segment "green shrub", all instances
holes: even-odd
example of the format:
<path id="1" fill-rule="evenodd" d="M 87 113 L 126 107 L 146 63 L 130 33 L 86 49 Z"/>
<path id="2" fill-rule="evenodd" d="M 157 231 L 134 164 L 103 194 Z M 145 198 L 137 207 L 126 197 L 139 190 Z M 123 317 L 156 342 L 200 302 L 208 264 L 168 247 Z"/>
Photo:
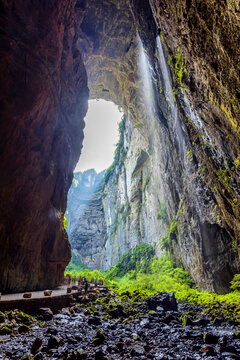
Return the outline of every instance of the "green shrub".
<path id="1" fill-rule="evenodd" d="M 161 201 L 160 200 L 159 209 L 157 215 L 157 219 L 160 220 L 160 219 L 165 223 L 167 223 L 167 216 L 166 211 L 164 205 L 165 204 Z"/>
<path id="2" fill-rule="evenodd" d="M 231 286 L 230 287 L 233 291 L 237 290 L 240 291 L 240 274 L 235 274 L 231 282 L 230 281 Z"/>
<path id="3" fill-rule="evenodd" d="M 103 189 L 108 182 L 116 167 L 117 166 L 119 166 L 119 170 L 120 170 L 123 164 L 124 160 L 126 156 L 126 152 L 123 147 L 124 141 L 124 132 L 125 130 L 126 116 L 124 115 L 123 114 L 121 122 L 119 124 L 119 140 L 116 146 L 116 148 L 114 154 L 114 158 L 113 162 L 110 166 L 105 172 L 104 179 Z"/>
<path id="4" fill-rule="evenodd" d="M 150 271 L 150 267 L 151 261 L 155 254 L 155 251 L 152 246 L 144 243 L 141 243 L 135 247 L 133 251 L 129 251 L 123 255 L 118 263 L 114 266 L 109 269 L 106 275 L 106 278 L 111 279 L 118 278 L 122 277 L 130 271 L 136 270 L 138 272 L 146 272 Z"/>

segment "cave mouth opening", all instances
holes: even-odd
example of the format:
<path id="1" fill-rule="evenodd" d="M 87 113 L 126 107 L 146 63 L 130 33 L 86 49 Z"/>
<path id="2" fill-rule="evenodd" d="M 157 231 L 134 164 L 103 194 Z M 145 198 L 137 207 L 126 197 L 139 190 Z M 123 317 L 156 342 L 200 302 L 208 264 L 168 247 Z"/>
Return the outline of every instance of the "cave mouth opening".
<path id="1" fill-rule="evenodd" d="M 85 124 L 83 146 L 81 155 L 73 173 L 84 172 L 90 169 L 94 169 L 97 174 L 107 169 L 113 163 L 115 148 L 119 138 L 119 132 L 118 127 L 121 120 L 122 114 L 120 107 L 119 107 L 112 102 L 101 99 L 95 99 L 93 100 L 89 100 L 89 107 L 85 119 Z"/>
<path id="2" fill-rule="evenodd" d="M 108 168 L 112 166 L 117 147 L 120 137 L 119 128 L 123 115 L 121 108 L 110 101 L 99 99 L 89 100 L 89 107 L 85 119 L 85 125 L 82 152 L 74 171 L 73 181 L 68 193 L 67 206 L 64 222 L 65 227 L 71 247 L 71 261 L 67 268 L 68 270 L 80 265 L 90 265 L 94 267 L 96 265 L 92 255 L 89 258 L 89 254 L 94 252 L 92 248 L 92 242 L 89 242 L 89 237 L 94 238 L 98 236 L 101 237 L 101 217 L 102 215 L 101 210 L 98 206 L 99 196 L 101 196 L 101 189 L 105 180 L 105 173 Z M 96 207 L 98 209 L 95 214 Z"/>

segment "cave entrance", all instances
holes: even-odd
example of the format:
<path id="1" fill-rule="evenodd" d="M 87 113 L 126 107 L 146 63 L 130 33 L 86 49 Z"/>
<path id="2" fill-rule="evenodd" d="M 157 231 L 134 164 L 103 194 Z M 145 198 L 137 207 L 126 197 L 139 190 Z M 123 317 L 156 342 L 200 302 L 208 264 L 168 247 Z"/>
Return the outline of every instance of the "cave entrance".
<path id="1" fill-rule="evenodd" d="M 67 224 L 66 228 L 71 246 L 72 259 L 66 270 L 80 269 L 78 267 L 100 268 L 102 259 L 98 256 L 104 246 L 105 239 L 104 214 L 101 200 L 105 171 L 113 162 L 116 145 L 119 139 L 119 125 L 121 121 L 122 114 L 119 107 L 112 102 L 104 100 L 89 100 L 89 108 L 85 120 L 85 124 L 83 146 L 80 158 L 75 168 L 73 181 L 68 193 L 67 209 L 66 214 Z"/>
<path id="2" fill-rule="evenodd" d="M 119 108 L 112 102 L 104 100 L 95 100 L 89 100 L 89 108 L 85 120 L 86 125 L 84 131 L 84 136 L 82 152 L 79 160 L 74 171 L 75 173 L 79 172 L 83 172 L 90 169 L 94 169 L 97 173 L 101 172 L 109 167 L 113 161 L 115 147 L 119 137 L 118 126 L 121 120 L 122 115 Z"/>

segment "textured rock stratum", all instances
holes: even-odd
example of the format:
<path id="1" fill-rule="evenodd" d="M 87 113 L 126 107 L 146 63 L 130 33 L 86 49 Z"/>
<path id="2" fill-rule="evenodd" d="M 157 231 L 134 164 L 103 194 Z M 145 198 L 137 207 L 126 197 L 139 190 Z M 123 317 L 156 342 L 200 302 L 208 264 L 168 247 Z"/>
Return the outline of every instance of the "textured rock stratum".
<path id="1" fill-rule="evenodd" d="M 91 269 L 102 269 L 105 255 L 105 246 L 107 234 L 106 228 L 105 217 L 103 206 L 101 187 L 103 181 L 104 171 L 98 174 L 93 169 L 84 172 L 74 173 L 74 181 L 68 193 L 68 203 L 66 216 L 68 221 L 68 226 L 67 231 L 71 245 L 72 253 L 86 266 Z"/>
<path id="2" fill-rule="evenodd" d="M 0 143 L 1 165 L 0 272 L 1 291 L 12 291 L 37 288 L 57 284 L 70 257 L 70 249 L 62 224 L 68 189 L 72 181 L 72 172 L 81 150 L 83 122 L 88 94 L 87 79 L 91 97 L 110 100 L 123 107 L 127 120 L 121 164 L 117 166 L 105 189 L 104 204 L 108 237 L 104 249 L 106 253 L 104 267 L 114 264 L 122 253 L 143 240 L 156 245 L 158 254 L 161 255 L 159 240 L 171 230 L 171 250 L 202 288 L 224 292 L 234 273 L 240 271 L 239 254 L 240 250 L 239 133 L 239 0 L 227 0 L 180 0 L 176 3 L 169 0 L 118 0 L 36 1 L 13 1 L 1 1 L 1 126 Z"/>

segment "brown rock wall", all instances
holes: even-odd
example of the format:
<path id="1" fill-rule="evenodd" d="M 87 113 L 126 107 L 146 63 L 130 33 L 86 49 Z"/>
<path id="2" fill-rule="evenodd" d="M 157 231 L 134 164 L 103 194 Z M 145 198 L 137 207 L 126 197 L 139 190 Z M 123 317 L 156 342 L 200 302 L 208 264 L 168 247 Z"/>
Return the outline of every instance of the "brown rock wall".
<path id="1" fill-rule="evenodd" d="M 86 112 L 88 93 L 85 70 L 76 46 L 74 11 L 75 2 L 47 0 L 34 1 L 17 1 L 1 1 L 1 60 L 1 87 L 0 91 L 1 113 L 0 152 L 1 161 L 0 198 L 0 287 L 1 291 L 15 291 L 42 288 L 56 285 L 62 278 L 64 269 L 70 258 L 70 248 L 62 220 L 66 205 L 67 192 L 72 180 L 72 172 L 80 153 L 83 136 L 83 118 Z"/>

